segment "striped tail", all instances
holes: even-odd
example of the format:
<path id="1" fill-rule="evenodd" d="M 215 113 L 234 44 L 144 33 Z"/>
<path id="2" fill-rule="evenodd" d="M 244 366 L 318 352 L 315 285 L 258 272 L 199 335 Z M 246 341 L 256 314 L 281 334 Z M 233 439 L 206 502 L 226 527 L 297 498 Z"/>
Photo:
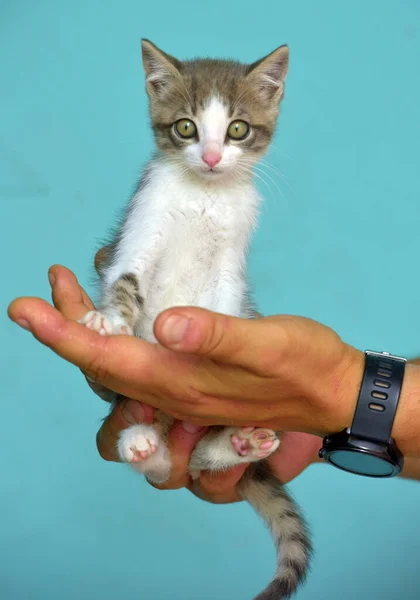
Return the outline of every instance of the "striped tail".
<path id="1" fill-rule="evenodd" d="M 250 503 L 269 526 L 277 549 L 277 567 L 274 577 L 266 589 L 259 594 L 254 600 L 279 600 L 291 597 L 306 577 L 312 552 L 312 547 L 307 526 L 296 505 L 282 485 L 271 472 L 266 462 L 259 462 L 251 465 L 241 483 L 240 492 L 241 496 Z"/>

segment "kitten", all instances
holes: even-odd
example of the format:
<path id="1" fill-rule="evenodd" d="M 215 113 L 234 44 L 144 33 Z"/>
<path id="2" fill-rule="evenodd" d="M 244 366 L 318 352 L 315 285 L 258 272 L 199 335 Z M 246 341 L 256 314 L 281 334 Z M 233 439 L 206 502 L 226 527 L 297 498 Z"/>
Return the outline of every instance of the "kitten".
<path id="1" fill-rule="evenodd" d="M 225 60 L 200 59 L 182 62 L 163 52 L 146 39 L 142 41 L 142 50 L 151 119 L 157 150 L 147 167 L 112 246 L 109 258 L 101 271 L 102 292 L 99 310 L 89 312 L 80 322 L 103 335 L 130 334 L 155 343 L 152 324 L 159 313 L 168 307 L 191 305 L 242 318 L 256 317 L 248 294 L 245 266 L 250 236 L 256 222 L 259 197 L 253 182 L 252 167 L 267 150 L 275 129 L 288 67 L 288 47 L 283 46 L 251 65 Z M 270 585 L 258 596 L 258 600 L 277 600 L 290 596 L 305 577 L 311 552 L 311 545 L 303 519 L 293 501 L 262 460 L 278 449 L 280 441 L 275 431 L 258 428 L 213 427 L 198 444 L 191 457 L 190 470 L 195 478 L 200 470 L 222 470 L 240 463 L 252 463 L 240 484 L 240 492 L 269 524 L 279 553 L 276 573 Z M 153 482 L 162 483 L 170 477 L 171 461 L 165 438 L 173 420 L 157 411 L 154 426 L 138 424 L 122 432 L 118 445 L 120 457 Z"/>

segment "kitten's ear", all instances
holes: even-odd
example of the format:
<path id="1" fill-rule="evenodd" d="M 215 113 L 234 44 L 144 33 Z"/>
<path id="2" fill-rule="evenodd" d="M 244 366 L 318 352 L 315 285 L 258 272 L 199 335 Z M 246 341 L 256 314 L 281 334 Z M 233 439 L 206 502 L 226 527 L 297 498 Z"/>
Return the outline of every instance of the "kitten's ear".
<path id="1" fill-rule="evenodd" d="M 180 76 L 180 70 L 181 62 L 175 58 L 165 53 L 148 40 L 144 39 L 141 41 L 142 47 L 142 56 L 143 64 L 146 75 L 146 87 L 149 94 L 163 94 L 172 81 Z"/>
<path id="2" fill-rule="evenodd" d="M 289 57 L 289 50 L 287 45 L 281 46 L 265 57 L 250 65 L 248 73 L 248 80 L 257 87 L 260 93 L 268 100 L 278 99 L 279 102 L 283 96 L 285 81 L 288 69 Z"/>

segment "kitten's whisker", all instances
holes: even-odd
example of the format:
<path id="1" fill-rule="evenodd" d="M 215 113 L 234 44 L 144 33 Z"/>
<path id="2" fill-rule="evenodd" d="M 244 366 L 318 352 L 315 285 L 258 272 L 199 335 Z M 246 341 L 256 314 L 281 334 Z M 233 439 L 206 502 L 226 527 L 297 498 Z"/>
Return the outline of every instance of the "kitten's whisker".
<path id="1" fill-rule="evenodd" d="M 276 200 L 277 196 L 273 192 L 269 184 L 265 178 L 268 178 L 275 187 L 279 194 L 284 204 L 287 206 L 289 205 L 287 200 L 285 196 L 282 191 L 273 179 L 264 171 L 260 168 L 254 163 L 247 163 L 241 159 L 241 166 L 249 172 L 251 172 L 255 178 L 261 181 L 265 184 L 269 191 L 272 198 Z"/>
<path id="2" fill-rule="evenodd" d="M 238 165 L 238 170 L 242 171 L 242 173 L 247 173 L 245 174 L 250 175 L 261 181 L 261 182 L 265 184 L 269 191 L 271 196 L 273 197 L 273 193 L 271 188 L 270 186 L 264 178 L 259 174 L 254 172 L 251 168 L 247 166 L 242 164 L 243 165 Z"/>
<path id="3" fill-rule="evenodd" d="M 282 197 L 285 203 L 288 204 L 287 200 L 285 195 L 275 180 L 267 173 L 261 168 L 257 166 L 253 167 L 259 171 L 259 172 L 263 174 L 270 180 L 277 190 Z"/>
<path id="4" fill-rule="evenodd" d="M 265 161 L 263 160 L 259 160 L 258 163 L 259 164 L 265 167 L 278 174 L 279 173 L 278 169 L 277 169 Z"/>
<path id="5" fill-rule="evenodd" d="M 273 170 L 273 174 L 277 175 L 278 178 L 287 186 L 289 190 L 295 198 L 295 192 L 293 188 L 288 181 L 284 174 L 276 170 Z M 266 164 L 265 167 L 267 166 Z"/>
<path id="6" fill-rule="evenodd" d="M 296 196 L 293 189 L 282 174 L 275 169 L 269 165 L 260 161 L 257 164 L 250 160 L 249 164 L 246 160 L 241 159 L 241 161 L 249 165 L 254 169 L 256 169 L 263 173 L 271 180 L 273 184 L 282 196 L 287 204 L 287 200 L 284 195 L 281 189 L 273 179 L 270 174 L 265 172 L 263 168 L 271 168 L 272 172 L 272 175 L 276 175 L 281 181 L 281 182 L 285 183 L 293 195 Z"/>
<path id="7" fill-rule="evenodd" d="M 255 169 L 260 173 L 264 175 L 267 179 L 271 181 L 271 182 L 280 194 L 281 195 L 284 197 L 283 193 L 279 186 L 273 178 L 261 168 L 254 166 L 254 170 Z"/>
<path id="8" fill-rule="evenodd" d="M 285 204 L 288 204 L 287 200 L 284 194 L 281 189 L 270 175 L 263 170 L 260 166 L 253 164 L 246 164 L 247 168 L 251 170 L 256 176 L 256 172 L 258 172 L 260 176 L 261 179 L 263 175 L 270 180 L 280 195 Z"/>

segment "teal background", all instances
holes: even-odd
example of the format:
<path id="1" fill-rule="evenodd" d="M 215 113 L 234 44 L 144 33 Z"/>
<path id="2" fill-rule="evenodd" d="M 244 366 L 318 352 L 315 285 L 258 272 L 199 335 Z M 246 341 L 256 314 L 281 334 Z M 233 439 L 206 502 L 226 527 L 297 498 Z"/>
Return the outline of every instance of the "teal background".
<path id="1" fill-rule="evenodd" d="M 286 312 L 310 316 L 334 327 L 345 340 L 360 348 L 384 349 L 408 355 L 420 354 L 418 301 L 419 209 L 419 124 L 420 5 L 417 0 L 279 1 L 146 2 L 127 0 L 46 1 L 0 0 L 0 207 L 2 408 L 0 422 L 0 597 L 4 600 L 113 600 L 117 599 L 248 600 L 270 580 L 275 554 L 266 531 L 247 505 L 211 506 L 197 500 L 186 492 L 157 492 L 123 466 L 102 462 L 95 449 L 95 434 L 106 407 L 87 388 L 77 369 L 63 362 L 6 319 L 6 304 L 20 294 L 49 298 L 47 268 L 55 262 L 66 264 L 88 287 L 96 242 L 112 225 L 152 148 L 140 55 L 139 39 L 146 36 L 180 58 L 206 54 L 252 61 L 286 41 L 291 49 L 291 67 L 278 135 L 267 161 L 282 177 L 268 171 L 281 191 L 267 178 L 271 192 L 261 183 L 266 200 L 249 264 L 260 308 L 266 313 Z M 418 567 L 420 485 L 412 482 L 364 480 L 317 465 L 290 485 L 312 525 L 316 550 L 312 573 L 296 599 L 351 600 L 419 600 L 420 574 Z"/>

